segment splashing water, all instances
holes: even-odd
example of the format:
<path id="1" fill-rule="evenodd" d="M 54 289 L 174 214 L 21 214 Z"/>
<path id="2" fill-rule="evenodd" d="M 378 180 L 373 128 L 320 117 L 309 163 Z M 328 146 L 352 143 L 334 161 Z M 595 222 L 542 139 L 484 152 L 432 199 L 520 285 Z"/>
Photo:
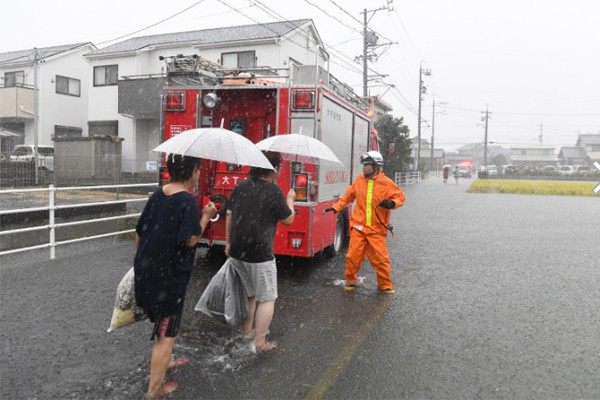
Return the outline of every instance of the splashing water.
<path id="1" fill-rule="evenodd" d="M 333 281 L 333 284 L 336 286 L 344 286 L 346 283 L 347 282 L 343 279 L 337 279 Z M 364 275 L 363 277 L 359 276 L 358 279 L 358 284 L 363 284 L 365 280 L 365 279 Z"/>

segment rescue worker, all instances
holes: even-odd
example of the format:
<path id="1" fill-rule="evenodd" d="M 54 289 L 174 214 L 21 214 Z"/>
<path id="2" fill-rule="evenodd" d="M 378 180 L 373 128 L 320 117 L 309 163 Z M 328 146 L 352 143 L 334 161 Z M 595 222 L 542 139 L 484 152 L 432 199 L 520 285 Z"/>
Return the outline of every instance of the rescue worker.
<path id="1" fill-rule="evenodd" d="M 339 200 L 324 211 L 338 213 L 349 204 L 356 201 L 350 223 L 350 242 L 346 258 L 345 281 L 344 291 L 353 291 L 358 281 L 357 274 L 366 255 L 376 273 L 378 289 L 384 293 L 389 294 L 394 294 L 393 283 L 391 279 L 390 262 L 386 242 L 388 230 L 393 230 L 389 223 L 391 210 L 404 205 L 405 197 L 403 191 L 391 180 L 382 173 L 383 161 L 382 155 L 376 151 L 370 151 L 361 155 L 360 162 L 363 166 L 363 174 L 359 175 L 353 183 Z"/>

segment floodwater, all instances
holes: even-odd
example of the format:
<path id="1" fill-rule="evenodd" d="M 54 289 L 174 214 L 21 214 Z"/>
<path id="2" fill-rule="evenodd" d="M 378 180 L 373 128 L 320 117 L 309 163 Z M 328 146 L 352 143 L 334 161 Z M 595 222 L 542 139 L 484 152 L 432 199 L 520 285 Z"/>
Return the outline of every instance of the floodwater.
<path id="1" fill-rule="evenodd" d="M 344 259 L 282 260 L 279 264 L 279 294 L 270 337 L 280 345 L 275 351 L 256 355 L 237 327 L 230 327 L 192 310 L 209 280 L 225 260 L 219 257 L 199 257 L 188 290 L 181 333 L 176 342 L 175 357 L 188 356 L 192 363 L 168 374 L 180 385 L 173 398 L 275 398 L 300 399 L 320 389 L 321 398 L 600 398 L 598 320 L 600 276 L 597 259 L 600 201 L 596 198 L 583 198 L 465 193 L 469 180 L 461 179 L 459 185 L 428 182 L 406 188 L 407 204 L 392 214 L 396 238 L 388 240 L 397 294 L 390 298 L 377 293 L 374 273 L 366 263 L 361 271 L 362 284 L 350 294 L 342 291 Z M 134 242 L 111 239 L 58 248 L 56 260 L 48 260 L 47 250 L 0 257 L 0 355 L 0 394 L 3 399 L 31 398 L 122 399 L 140 398 L 146 388 L 149 370 L 151 323 L 143 321 L 107 334 L 118 283 L 131 266 Z"/>

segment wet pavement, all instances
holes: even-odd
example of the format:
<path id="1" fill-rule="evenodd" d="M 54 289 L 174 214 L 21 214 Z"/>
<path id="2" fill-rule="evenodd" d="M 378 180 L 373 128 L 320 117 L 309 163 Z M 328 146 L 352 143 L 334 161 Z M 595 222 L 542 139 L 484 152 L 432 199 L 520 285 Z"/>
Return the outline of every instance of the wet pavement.
<path id="1" fill-rule="evenodd" d="M 433 180 L 405 188 L 408 204 L 393 213 L 396 237 L 388 240 L 397 295 L 387 297 L 376 292 L 375 275 L 366 263 L 360 273 L 365 282 L 352 294 L 340 290 L 344 258 L 301 260 L 284 259 L 279 262 L 279 297 L 270 337 L 280 346 L 274 351 L 257 356 L 235 328 L 224 325 L 192 310 L 208 281 L 224 260 L 218 256 L 206 257 L 200 252 L 187 296 L 183 323 L 174 354 L 191 358 L 192 363 L 168 375 L 180 385 L 173 399 L 198 399 L 405 398 L 412 399 L 497 398 L 501 399 L 600 398 L 600 271 L 598 260 L 600 198 L 588 198 L 465 193 L 471 180 L 462 178 L 458 185 Z M 141 398 L 147 383 L 151 347 L 149 322 L 142 322 L 107 334 L 117 284 L 130 267 L 133 254 L 133 241 L 108 240 L 57 249 L 57 259 L 50 261 L 45 250 L 0 257 L 1 364 L 0 396 L 4 399 L 38 398 L 117 399 Z"/>

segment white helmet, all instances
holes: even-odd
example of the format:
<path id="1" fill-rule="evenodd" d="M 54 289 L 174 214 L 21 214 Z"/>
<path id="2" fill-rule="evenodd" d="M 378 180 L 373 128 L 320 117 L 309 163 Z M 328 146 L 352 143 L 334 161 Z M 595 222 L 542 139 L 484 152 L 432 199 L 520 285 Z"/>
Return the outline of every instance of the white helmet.
<path id="1" fill-rule="evenodd" d="M 375 151 L 370 151 L 362 154 L 360 158 L 360 163 L 363 165 L 372 164 L 380 166 L 384 166 L 384 161 L 382 156 L 379 152 Z"/>

